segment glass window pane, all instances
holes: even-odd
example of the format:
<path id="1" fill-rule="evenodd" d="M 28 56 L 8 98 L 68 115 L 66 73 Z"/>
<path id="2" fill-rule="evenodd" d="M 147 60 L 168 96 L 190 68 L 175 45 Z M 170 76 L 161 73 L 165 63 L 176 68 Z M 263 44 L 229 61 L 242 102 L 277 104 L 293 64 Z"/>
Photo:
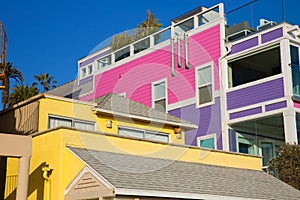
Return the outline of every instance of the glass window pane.
<path id="1" fill-rule="evenodd" d="M 139 138 L 144 138 L 144 133 L 143 131 L 130 129 L 124 128 L 119 128 L 119 135 L 132 137 Z"/>
<path id="2" fill-rule="evenodd" d="M 212 101 L 212 85 L 208 85 L 208 86 L 201 87 L 197 90 L 199 90 L 199 104 L 202 104 L 207 103 Z"/>
<path id="3" fill-rule="evenodd" d="M 81 77 L 85 77 L 86 75 L 86 68 L 82 68 L 84 69 L 81 69 Z"/>
<path id="4" fill-rule="evenodd" d="M 95 130 L 95 125 L 92 123 L 83 122 L 75 121 L 74 123 L 74 127 L 77 128 L 87 130 Z"/>
<path id="5" fill-rule="evenodd" d="M 92 65 L 89 65 L 88 68 L 88 75 L 92 74 L 93 70 L 93 69 Z"/>
<path id="6" fill-rule="evenodd" d="M 212 81 L 211 66 L 209 66 L 198 70 L 198 75 L 199 79 L 198 82 L 199 80 L 198 85 L 200 86 L 206 84 L 213 82 Z"/>
<path id="7" fill-rule="evenodd" d="M 291 61 L 292 65 L 295 65 L 299 66 L 299 56 L 298 47 L 292 46 L 290 46 Z"/>
<path id="8" fill-rule="evenodd" d="M 69 119 L 65 119 L 53 117 L 49 117 L 49 128 L 53 128 L 61 126 L 70 127 L 72 126 L 72 121 Z"/>
<path id="9" fill-rule="evenodd" d="M 215 143 L 214 138 L 208 138 L 210 139 L 206 139 L 200 140 L 200 147 L 208 148 L 211 149 L 215 149 Z"/>
<path id="10" fill-rule="evenodd" d="M 165 112 L 166 110 L 166 100 L 164 99 L 156 101 L 154 103 L 154 108 L 157 110 Z"/>
<path id="11" fill-rule="evenodd" d="M 169 142 L 169 138 L 168 135 L 158 133 L 152 132 L 148 132 L 148 130 L 145 134 L 145 139 L 148 139 L 158 141 L 165 142 Z"/>
<path id="12" fill-rule="evenodd" d="M 273 144 L 269 142 L 263 142 L 262 141 L 261 146 L 263 161 L 263 166 L 268 166 L 268 164 L 269 160 L 273 158 L 274 157 L 273 154 Z"/>
<path id="13" fill-rule="evenodd" d="M 292 67 L 292 76 L 293 90 L 293 94 L 299 96 L 300 96 L 300 76 L 299 59 L 299 54 L 298 47 L 292 46 L 290 46 L 291 61 Z"/>
<path id="14" fill-rule="evenodd" d="M 160 82 L 162 83 L 155 84 L 154 87 L 154 95 L 155 99 L 158 99 L 165 98 L 166 94 L 165 93 L 165 82 Z"/>
<path id="15" fill-rule="evenodd" d="M 111 55 L 107 56 L 99 60 L 98 61 L 98 70 L 102 68 L 111 64 Z"/>
<path id="16" fill-rule="evenodd" d="M 254 149 L 254 141 L 252 139 L 244 138 L 238 138 L 238 142 L 239 152 L 242 153 L 254 155 L 255 154 Z"/>

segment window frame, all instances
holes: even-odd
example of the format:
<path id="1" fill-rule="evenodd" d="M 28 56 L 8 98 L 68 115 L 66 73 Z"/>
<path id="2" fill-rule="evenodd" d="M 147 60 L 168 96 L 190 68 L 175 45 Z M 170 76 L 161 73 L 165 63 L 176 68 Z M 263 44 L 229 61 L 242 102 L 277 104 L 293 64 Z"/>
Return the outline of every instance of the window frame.
<path id="1" fill-rule="evenodd" d="M 214 62 L 212 61 L 210 61 L 195 68 L 195 83 L 196 101 L 196 108 L 199 108 L 214 104 L 215 103 L 214 86 Z M 200 103 L 199 89 L 200 87 L 204 87 L 209 86 L 210 84 L 212 88 L 211 93 L 211 100 L 212 101 L 201 104 Z M 208 67 L 211 67 L 211 83 L 207 83 L 203 85 L 198 86 L 200 85 L 197 83 L 200 83 L 200 79 L 198 71 Z"/>
<path id="2" fill-rule="evenodd" d="M 139 138 L 131 136 L 124 136 L 127 137 L 139 139 L 142 139 L 147 140 L 161 142 L 166 142 L 164 141 L 150 139 L 146 139 L 145 136 L 146 132 L 155 134 L 162 135 L 167 137 L 167 143 L 170 143 L 170 134 L 166 133 L 160 132 L 155 131 L 146 129 L 142 129 L 131 127 L 122 126 L 118 126 L 118 135 L 120 135 L 119 132 L 120 129 L 125 129 L 134 131 L 138 131 L 143 132 L 143 137 L 141 138 Z"/>
<path id="3" fill-rule="evenodd" d="M 227 65 L 226 63 L 227 71 L 227 86 L 226 84 L 227 89 L 232 90 L 238 89 L 252 85 L 256 83 L 265 79 L 268 79 L 275 76 L 282 76 L 283 72 L 282 65 L 282 57 L 280 53 L 281 51 L 281 47 L 280 43 L 275 43 L 267 46 L 266 48 L 257 50 L 251 50 L 243 52 L 240 52 L 233 55 L 229 55 L 227 59 Z M 233 87 L 232 73 L 232 69 L 228 69 L 232 67 L 229 66 L 230 63 L 234 62 L 254 56 L 260 54 L 276 49 L 277 48 L 279 49 L 280 67 L 281 72 L 280 73 L 269 76 L 259 79 L 234 86 Z M 231 81 L 230 79 L 231 77 Z"/>
<path id="4" fill-rule="evenodd" d="M 212 148 L 201 147 L 200 145 L 202 144 L 200 142 L 204 140 L 210 139 L 214 139 L 214 148 L 212 149 L 217 149 L 217 138 L 216 133 L 212 133 L 214 134 L 209 134 L 202 136 L 197 137 L 197 146 L 201 148 L 210 149 Z"/>
<path id="5" fill-rule="evenodd" d="M 99 71 L 111 65 L 112 63 L 112 57 L 109 53 L 108 55 L 106 55 L 96 60 L 96 70 L 94 71 Z M 107 58 L 110 59 L 110 63 L 109 64 L 107 63 L 99 62 L 102 60 Z M 102 65 L 100 68 L 99 63 L 103 64 Z"/>
<path id="6" fill-rule="evenodd" d="M 50 127 L 50 118 L 54 118 L 58 119 L 71 121 L 71 128 L 76 128 L 75 125 L 76 122 L 90 124 L 94 126 L 93 130 L 90 131 L 95 131 L 96 129 L 96 122 L 86 120 L 78 119 L 62 116 L 49 114 L 48 117 L 48 129 L 55 128 L 57 127 Z M 86 129 L 89 130 L 91 129 Z M 59 125 L 58 127 L 60 127 Z"/>
<path id="7" fill-rule="evenodd" d="M 163 78 L 165 79 L 161 79 L 157 81 L 151 83 L 152 95 L 152 108 L 156 109 L 155 108 L 155 102 L 165 99 L 165 113 L 169 112 L 168 111 L 168 91 L 167 78 Z M 162 84 L 160 83 L 164 83 L 165 85 L 165 96 L 164 98 L 160 98 L 156 99 L 155 96 L 155 85 Z"/>
<path id="8" fill-rule="evenodd" d="M 289 46 L 289 52 L 290 58 L 289 62 L 291 66 L 291 72 L 292 84 L 291 82 L 292 88 L 292 93 L 294 97 L 298 97 L 299 99 L 300 95 L 300 80 L 297 81 L 299 86 L 298 85 L 299 94 L 295 94 L 294 89 L 294 84 L 293 75 L 294 77 L 293 70 L 292 57 L 291 48 L 292 46 L 296 48 L 297 48 L 298 52 L 298 66 L 300 69 L 300 46 L 296 44 L 292 43 L 290 43 Z M 299 76 L 300 78 L 300 75 Z"/>

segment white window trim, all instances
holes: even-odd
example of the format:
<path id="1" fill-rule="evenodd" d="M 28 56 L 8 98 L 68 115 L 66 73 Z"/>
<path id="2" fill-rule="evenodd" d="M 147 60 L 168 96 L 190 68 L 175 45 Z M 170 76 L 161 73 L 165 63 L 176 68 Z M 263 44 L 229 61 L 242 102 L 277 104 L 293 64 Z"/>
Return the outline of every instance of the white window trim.
<path id="1" fill-rule="evenodd" d="M 148 140 L 162 142 L 162 141 L 147 139 L 145 137 L 145 132 L 150 132 L 156 134 L 156 133 L 162 135 L 164 135 L 168 137 L 168 143 L 170 143 L 170 134 L 162 132 L 159 132 L 147 129 L 142 129 L 131 127 L 122 126 L 118 126 L 118 136 L 119 134 L 119 130 L 120 128 L 136 131 L 143 131 L 143 138 L 144 140 Z M 128 137 L 135 138 L 135 137 L 128 136 Z"/>
<path id="2" fill-rule="evenodd" d="M 212 133 L 214 134 L 209 134 L 202 136 L 197 137 L 197 146 L 201 148 L 205 148 L 206 147 L 201 147 L 200 145 L 200 141 L 203 140 L 209 139 L 213 138 L 214 140 L 214 149 L 217 149 L 217 138 L 216 133 Z"/>
<path id="3" fill-rule="evenodd" d="M 49 121 L 51 117 L 54 118 L 65 120 L 70 120 L 71 122 L 71 127 L 75 128 L 74 125 L 75 122 L 79 122 L 83 123 L 92 124 L 94 125 L 94 130 L 96 130 L 96 122 L 85 120 L 73 118 L 62 116 L 49 114 L 48 117 L 48 128 L 50 128 L 50 126 Z"/>
<path id="4" fill-rule="evenodd" d="M 161 100 L 164 99 L 164 98 L 156 99 L 155 98 L 154 88 L 156 87 L 153 87 L 157 84 L 159 84 L 163 82 L 165 83 L 165 104 L 166 110 L 165 112 L 167 113 L 168 109 L 168 89 L 167 78 L 165 78 L 160 80 L 159 80 L 151 83 L 151 87 L 152 99 L 152 108 L 155 108 L 155 101 Z"/>
<path id="5" fill-rule="evenodd" d="M 80 68 L 79 73 L 80 80 L 88 77 L 94 74 L 95 70 L 94 65 L 95 64 L 91 63 L 85 66 Z M 89 75 L 89 66 L 92 66 L 92 71 Z M 83 74 L 83 70 L 85 70 L 85 74 L 86 73 L 84 77 Z"/>
<path id="6" fill-rule="evenodd" d="M 102 72 L 104 68 L 105 70 L 108 66 L 112 65 L 112 55 L 110 54 L 106 55 L 105 55 L 100 58 L 95 60 L 95 71 L 101 72 L 101 70 Z M 99 69 L 99 64 L 100 60 L 104 59 L 105 58 L 107 57 L 110 57 L 111 64 L 108 64 L 100 68 Z"/>
<path id="7" fill-rule="evenodd" d="M 196 99 L 196 108 L 199 108 L 207 106 L 212 105 L 215 103 L 214 86 L 214 62 L 212 61 L 207 63 L 206 63 L 195 68 L 195 81 Z M 205 104 L 200 104 L 199 93 L 198 87 L 198 83 L 200 78 L 198 75 L 198 70 L 200 70 L 209 66 L 210 66 L 211 68 L 211 78 L 212 92 L 211 96 L 212 100 L 211 102 L 203 103 Z M 201 87 L 206 86 L 211 84 L 204 84 L 206 85 L 202 85 Z"/>

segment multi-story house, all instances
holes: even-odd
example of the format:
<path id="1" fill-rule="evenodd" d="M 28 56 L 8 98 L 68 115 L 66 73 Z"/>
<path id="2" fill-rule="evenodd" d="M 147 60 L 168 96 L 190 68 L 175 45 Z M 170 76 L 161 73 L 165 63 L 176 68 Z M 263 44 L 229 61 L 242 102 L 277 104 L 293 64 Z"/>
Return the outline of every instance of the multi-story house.
<path id="1" fill-rule="evenodd" d="M 113 92 L 124 96 L 135 101 L 198 124 L 198 129 L 189 131 L 185 135 L 185 144 L 203 147 L 251 154 L 263 156 L 263 166 L 267 165 L 268 160 L 276 155 L 276 148 L 284 142 L 299 143 L 300 136 L 299 132 L 299 98 L 300 94 L 299 79 L 299 41 L 300 29 L 296 26 L 286 23 L 277 23 L 265 20 L 261 20 L 257 29 L 249 28 L 246 22 L 228 27 L 224 12 L 223 3 L 209 8 L 200 7 L 171 20 L 171 26 L 115 51 L 110 50 L 109 45 L 103 48 L 99 48 L 78 61 L 78 80 L 67 84 L 51 92 L 58 95 L 70 96 L 89 101 L 108 93 Z"/>
<path id="2" fill-rule="evenodd" d="M 5 149 L 13 149 L 16 154 L 9 156 L 7 165 L 5 199 L 31 200 L 42 199 L 46 200 L 121 199 L 210 199 L 281 199 L 288 200 L 300 198 L 300 192 L 276 178 L 261 171 L 261 158 L 257 156 L 202 148 L 184 145 L 184 132 L 198 127 L 194 124 L 114 94 L 109 94 L 99 97 L 93 102 L 88 102 L 41 94 L 0 112 L 0 118 L 4 125 L 0 126 L 1 134 L 1 144 L 0 153 Z M 22 162 L 25 153 L 26 168 Z M 23 148 L 22 154 L 16 152 Z M 0 178 L 5 180 L 2 173 Z M 17 149 L 14 145 L 21 145 Z"/>

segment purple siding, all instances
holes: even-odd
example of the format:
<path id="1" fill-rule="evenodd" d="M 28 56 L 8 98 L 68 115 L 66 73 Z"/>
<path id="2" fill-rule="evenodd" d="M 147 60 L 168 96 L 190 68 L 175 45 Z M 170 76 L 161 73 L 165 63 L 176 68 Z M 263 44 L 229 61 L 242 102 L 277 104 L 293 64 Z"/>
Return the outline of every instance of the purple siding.
<path id="1" fill-rule="evenodd" d="M 230 129 L 228 130 L 229 138 L 229 150 L 235 152 L 237 152 L 236 139 L 236 134 L 235 130 Z"/>
<path id="2" fill-rule="evenodd" d="M 108 50 L 104 52 L 89 59 L 79 64 L 79 67 L 82 67 L 87 65 L 93 62 L 97 59 L 102 57 L 110 53 L 112 51 Z"/>
<path id="3" fill-rule="evenodd" d="M 276 29 L 267 33 L 263 34 L 262 35 L 262 43 L 266 43 L 267 42 L 283 36 L 283 32 L 282 28 L 277 28 L 279 29 Z"/>
<path id="4" fill-rule="evenodd" d="M 229 110 L 259 103 L 279 98 L 284 97 L 284 91 L 283 78 L 279 78 L 274 80 L 262 83 L 252 86 L 251 86 L 227 93 L 227 109 Z"/>
<path id="5" fill-rule="evenodd" d="M 237 112 L 233 113 L 230 114 L 230 119 L 234 119 L 243 117 L 251 115 L 260 113 L 262 112 L 262 108 L 260 107 L 256 107 L 258 108 L 254 108 L 250 109 Z"/>
<path id="6" fill-rule="evenodd" d="M 192 105 L 169 111 L 169 114 L 171 114 L 178 117 L 192 122 L 199 125 L 197 130 L 187 131 L 185 135 L 185 142 L 187 145 L 191 145 L 196 146 L 197 144 L 197 137 L 215 133 L 217 134 L 217 147 L 218 149 L 222 149 L 222 142 L 221 125 L 220 102 L 220 98 L 216 98 L 215 100 L 215 104 L 214 105 L 208 106 L 198 109 L 196 109 L 194 104 Z"/>
<path id="7" fill-rule="evenodd" d="M 287 105 L 286 101 L 282 101 L 282 102 L 275 103 L 267 105 L 266 106 L 266 111 L 270 111 L 282 108 L 287 107 Z"/>
<path id="8" fill-rule="evenodd" d="M 92 75 L 90 76 L 85 78 L 79 81 L 79 85 L 81 85 L 90 81 L 93 80 L 93 76 Z"/>
<path id="9" fill-rule="evenodd" d="M 258 45 L 258 37 L 255 37 L 250 39 L 237 44 L 233 45 L 231 50 L 231 54 L 233 54 L 244 50 Z"/>

